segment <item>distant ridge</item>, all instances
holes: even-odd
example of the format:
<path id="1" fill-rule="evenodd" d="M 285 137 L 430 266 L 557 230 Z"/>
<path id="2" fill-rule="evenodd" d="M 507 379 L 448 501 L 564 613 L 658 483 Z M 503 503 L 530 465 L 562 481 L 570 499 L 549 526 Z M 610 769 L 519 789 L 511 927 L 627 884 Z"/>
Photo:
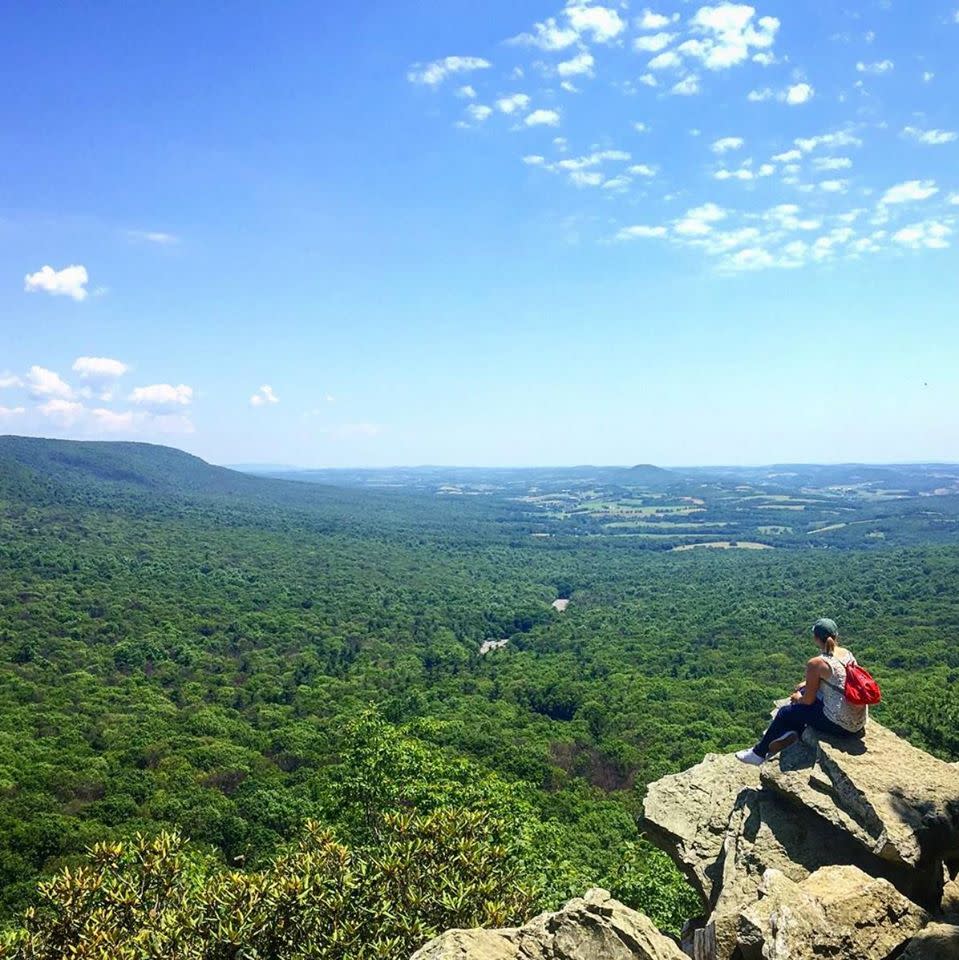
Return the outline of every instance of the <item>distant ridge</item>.
<path id="1" fill-rule="evenodd" d="M 212 465 L 198 457 L 172 447 L 146 443 L 122 441 L 85 441 L 9 436 L 0 436 L 0 487 L 18 480 L 21 484 L 29 480 L 69 487 L 94 483 L 154 490 L 197 493 L 236 494 L 253 492 L 263 484 L 271 482 L 222 467 Z"/>

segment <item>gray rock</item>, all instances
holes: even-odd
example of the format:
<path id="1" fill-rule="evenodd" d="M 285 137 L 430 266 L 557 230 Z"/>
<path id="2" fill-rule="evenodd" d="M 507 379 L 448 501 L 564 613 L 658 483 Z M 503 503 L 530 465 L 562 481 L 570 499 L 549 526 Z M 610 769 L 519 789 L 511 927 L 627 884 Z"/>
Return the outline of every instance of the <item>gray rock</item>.
<path id="1" fill-rule="evenodd" d="M 901 960 L 956 960 L 959 956 L 959 925 L 953 925 L 942 923 L 930 923 L 917 934 L 910 942 L 902 955 Z"/>
<path id="2" fill-rule="evenodd" d="M 797 884 L 779 871 L 767 870 L 760 888 L 760 899 L 742 912 L 740 947 L 744 960 L 815 960 L 824 956 L 841 960 L 889 960 L 928 923 L 928 914 L 899 893 L 888 881 L 871 877 L 853 866 L 830 866 L 822 868 Z"/>
<path id="3" fill-rule="evenodd" d="M 519 929 L 449 931 L 427 944 L 414 955 L 413 960 L 688 960 L 674 942 L 659 932 L 648 918 L 613 899 L 608 892 L 597 888 L 589 891 L 584 897 L 571 900 L 558 912 L 541 914 Z"/>
<path id="4" fill-rule="evenodd" d="M 807 728 L 800 744 L 784 751 L 779 761 L 762 767 L 761 783 L 841 828 L 873 854 L 886 861 L 917 868 L 959 856 L 959 769 L 915 748 L 879 724 L 870 721 L 864 740 L 835 740 Z"/>
<path id="5" fill-rule="evenodd" d="M 712 905 L 718 896 L 722 878 L 721 858 L 732 813 L 757 791 L 759 784 L 758 768 L 741 764 L 733 755 L 708 754 L 701 763 L 681 773 L 665 777 L 649 786 L 644 803 L 644 828 L 651 839 L 670 854 L 706 903 Z"/>

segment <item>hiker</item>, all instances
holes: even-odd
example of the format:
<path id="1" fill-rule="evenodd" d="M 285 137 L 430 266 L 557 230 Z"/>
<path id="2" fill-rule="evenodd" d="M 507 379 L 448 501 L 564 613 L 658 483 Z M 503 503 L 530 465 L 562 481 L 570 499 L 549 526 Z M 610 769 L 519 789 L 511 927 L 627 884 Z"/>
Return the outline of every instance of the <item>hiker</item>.
<path id="1" fill-rule="evenodd" d="M 737 752 L 737 758 L 747 764 L 758 765 L 798 740 L 806 726 L 837 737 L 859 737 L 863 735 L 868 713 L 868 706 L 857 706 L 849 702 L 844 695 L 847 665 L 856 664 L 856 659 L 850 651 L 837 645 L 838 629 L 833 619 L 823 618 L 816 621 L 811 632 L 821 653 L 807 662 L 805 681 L 796 688 L 790 699 L 790 703 L 780 708 L 760 741 L 753 748 Z"/>

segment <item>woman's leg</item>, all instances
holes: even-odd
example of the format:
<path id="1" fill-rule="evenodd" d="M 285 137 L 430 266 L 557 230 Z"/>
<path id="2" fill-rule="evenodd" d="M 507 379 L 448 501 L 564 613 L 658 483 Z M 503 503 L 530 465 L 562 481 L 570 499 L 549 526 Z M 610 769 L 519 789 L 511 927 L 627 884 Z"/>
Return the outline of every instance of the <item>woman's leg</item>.
<path id="1" fill-rule="evenodd" d="M 778 710 L 769 727 L 759 742 L 753 749 L 758 756 L 765 758 L 769 752 L 770 745 L 789 732 L 800 736 L 806 726 L 812 723 L 822 715 L 822 705 L 819 700 L 812 704 L 792 703 L 784 706 Z"/>
<path id="2" fill-rule="evenodd" d="M 841 738 L 862 738 L 864 731 L 849 731 L 832 721 L 824 715 L 823 715 L 809 721 L 809 725 L 813 727 L 818 731 L 830 735 Z"/>

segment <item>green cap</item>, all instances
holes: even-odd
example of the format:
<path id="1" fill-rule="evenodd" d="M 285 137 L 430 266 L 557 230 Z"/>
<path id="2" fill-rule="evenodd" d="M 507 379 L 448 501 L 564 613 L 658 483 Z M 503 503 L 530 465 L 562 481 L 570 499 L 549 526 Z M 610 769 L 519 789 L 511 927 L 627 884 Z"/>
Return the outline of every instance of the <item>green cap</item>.
<path id="1" fill-rule="evenodd" d="M 838 627 L 835 621 L 829 618 L 819 618 L 813 626 L 813 632 L 824 634 L 829 637 L 838 638 Z"/>

